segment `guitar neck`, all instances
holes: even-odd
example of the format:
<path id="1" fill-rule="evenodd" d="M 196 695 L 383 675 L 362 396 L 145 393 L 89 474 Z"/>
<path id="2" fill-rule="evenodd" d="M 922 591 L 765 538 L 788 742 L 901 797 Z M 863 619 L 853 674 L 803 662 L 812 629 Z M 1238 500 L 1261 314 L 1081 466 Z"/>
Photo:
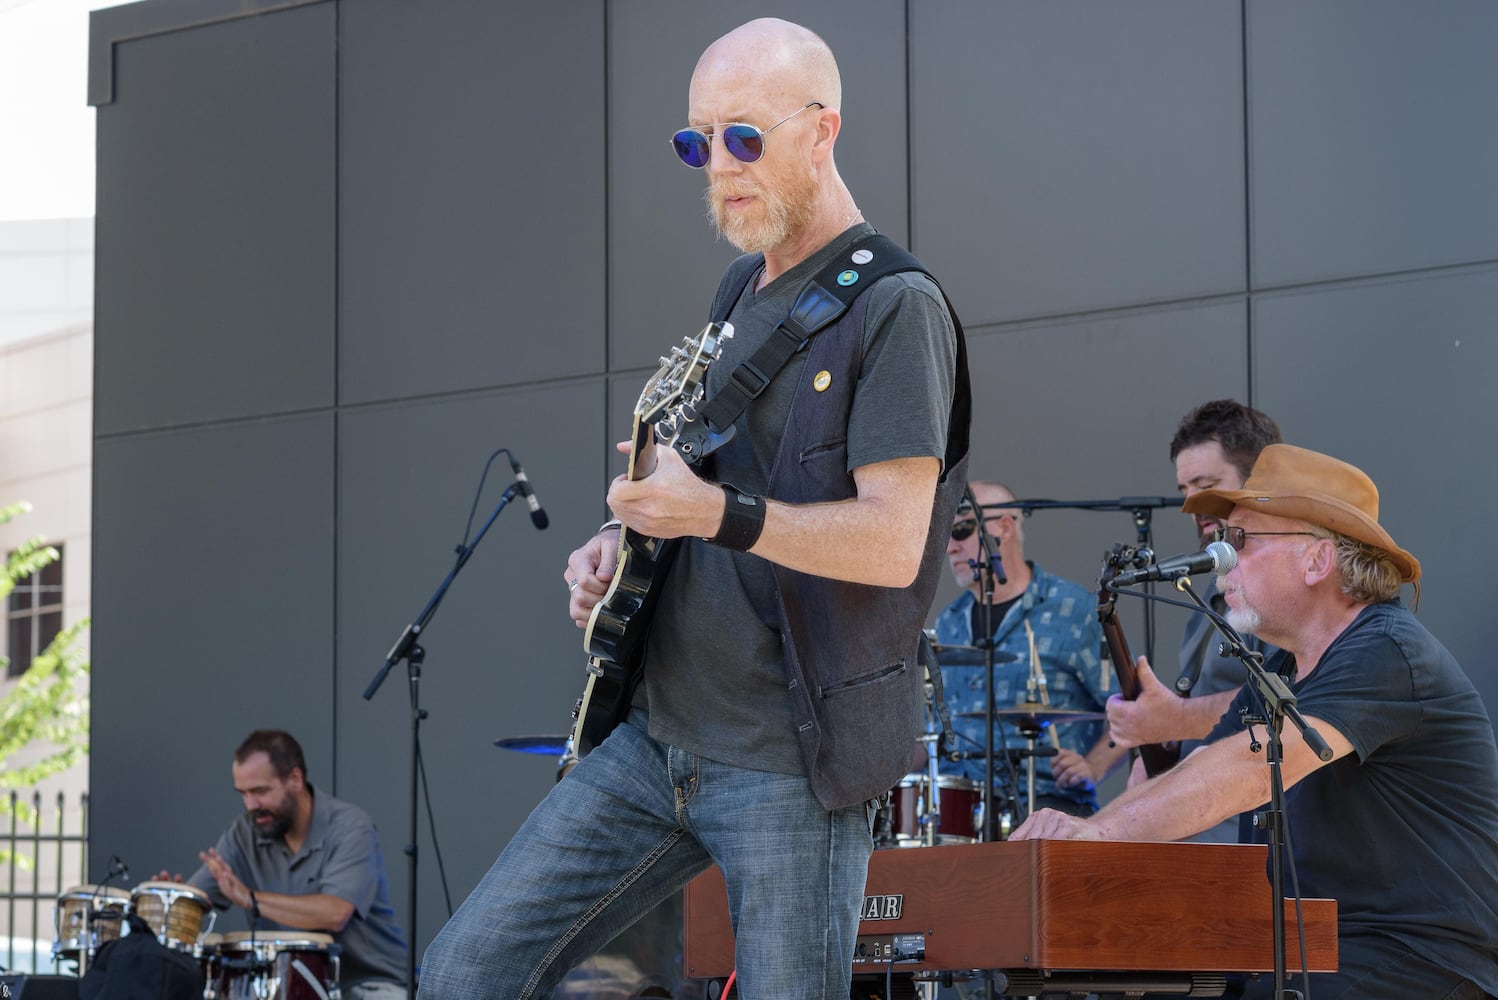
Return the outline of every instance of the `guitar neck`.
<path id="1" fill-rule="evenodd" d="M 1120 693 L 1125 700 L 1134 701 L 1141 691 L 1137 668 L 1115 608 L 1112 594 L 1108 593 L 1105 601 L 1099 605 L 1099 620 L 1119 684 Z M 1179 751 L 1156 743 L 1138 747 L 1147 775 L 1153 777 L 1172 767 L 1179 759 Z"/>

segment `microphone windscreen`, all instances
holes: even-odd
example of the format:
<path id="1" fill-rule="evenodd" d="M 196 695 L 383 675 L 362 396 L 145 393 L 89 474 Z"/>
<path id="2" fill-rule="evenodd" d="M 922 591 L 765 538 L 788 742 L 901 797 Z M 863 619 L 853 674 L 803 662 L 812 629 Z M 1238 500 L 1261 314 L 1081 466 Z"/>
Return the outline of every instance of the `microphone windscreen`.
<path id="1" fill-rule="evenodd" d="M 1237 551 L 1230 545 L 1223 541 L 1213 541 L 1206 546 L 1206 551 L 1213 557 L 1213 574 L 1220 576 L 1227 574 L 1237 565 Z"/>

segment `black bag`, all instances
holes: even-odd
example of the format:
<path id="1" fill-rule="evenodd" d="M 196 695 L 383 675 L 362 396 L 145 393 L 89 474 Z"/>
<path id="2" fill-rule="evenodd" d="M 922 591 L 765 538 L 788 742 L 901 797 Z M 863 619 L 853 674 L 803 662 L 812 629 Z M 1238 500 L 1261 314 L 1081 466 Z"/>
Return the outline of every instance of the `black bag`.
<path id="1" fill-rule="evenodd" d="M 130 933 L 103 945 L 79 982 L 79 1000 L 201 1000 L 205 985 L 203 975 L 196 960 L 189 955 L 168 949 L 158 941 L 149 925 L 137 915 L 132 914 L 127 917 Z"/>

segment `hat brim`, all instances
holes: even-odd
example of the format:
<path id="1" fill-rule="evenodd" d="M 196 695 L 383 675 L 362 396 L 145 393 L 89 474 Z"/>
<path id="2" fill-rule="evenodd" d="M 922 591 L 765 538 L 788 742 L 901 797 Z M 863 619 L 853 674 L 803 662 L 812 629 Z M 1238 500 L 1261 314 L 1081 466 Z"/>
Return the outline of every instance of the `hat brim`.
<path id="1" fill-rule="evenodd" d="M 1384 529 L 1360 510 L 1335 497 L 1308 493 L 1271 495 L 1251 490 L 1205 490 L 1186 499 L 1182 510 L 1224 519 L 1238 506 L 1283 518 L 1306 521 L 1369 544 L 1387 553 L 1401 573 L 1404 583 L 1416 582 L 1422 573 L 1419 561 L 1410 553 L 1398 546 Z"/>

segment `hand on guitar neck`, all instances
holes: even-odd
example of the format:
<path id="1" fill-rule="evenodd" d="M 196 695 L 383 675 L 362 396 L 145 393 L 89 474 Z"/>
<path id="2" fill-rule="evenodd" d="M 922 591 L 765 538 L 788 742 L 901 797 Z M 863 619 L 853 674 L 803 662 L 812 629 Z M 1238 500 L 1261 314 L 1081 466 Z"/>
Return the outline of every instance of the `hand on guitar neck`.
<path id="1" fill-rule="evenodd" d="M 1168 743 L 1180 739 L 1185 725 L 1183 717 L 1187 700 L 1180 697 L 1170 688 L 1160 682 L 1153 672 L 1146 657 L 1141 655 L 1135 661 L 1135 672 L 1139 688 L 1137 696 L 1132 700 L 1127 700 L 1120 694 L 1113 694 L 1106 705 L 1110 738 L 1119 745 L 1131 748 L 1143 745 Z"/>
<path id="2" fill-rule="evenodd" d="M 616 478 L 609 489 L 607 500 L 611 511 L 633 532 L 662 539 L 692 536 L 710 538 L 717 533 L 723 518 L 724 495 L 721 487 L 700 478 L 674 449 L 660 449 L 651 442 L 637 452 L 630 471 Z M 626 454 L 630 451 L 629 442 L 623 442 L 618 448 Z"/>

